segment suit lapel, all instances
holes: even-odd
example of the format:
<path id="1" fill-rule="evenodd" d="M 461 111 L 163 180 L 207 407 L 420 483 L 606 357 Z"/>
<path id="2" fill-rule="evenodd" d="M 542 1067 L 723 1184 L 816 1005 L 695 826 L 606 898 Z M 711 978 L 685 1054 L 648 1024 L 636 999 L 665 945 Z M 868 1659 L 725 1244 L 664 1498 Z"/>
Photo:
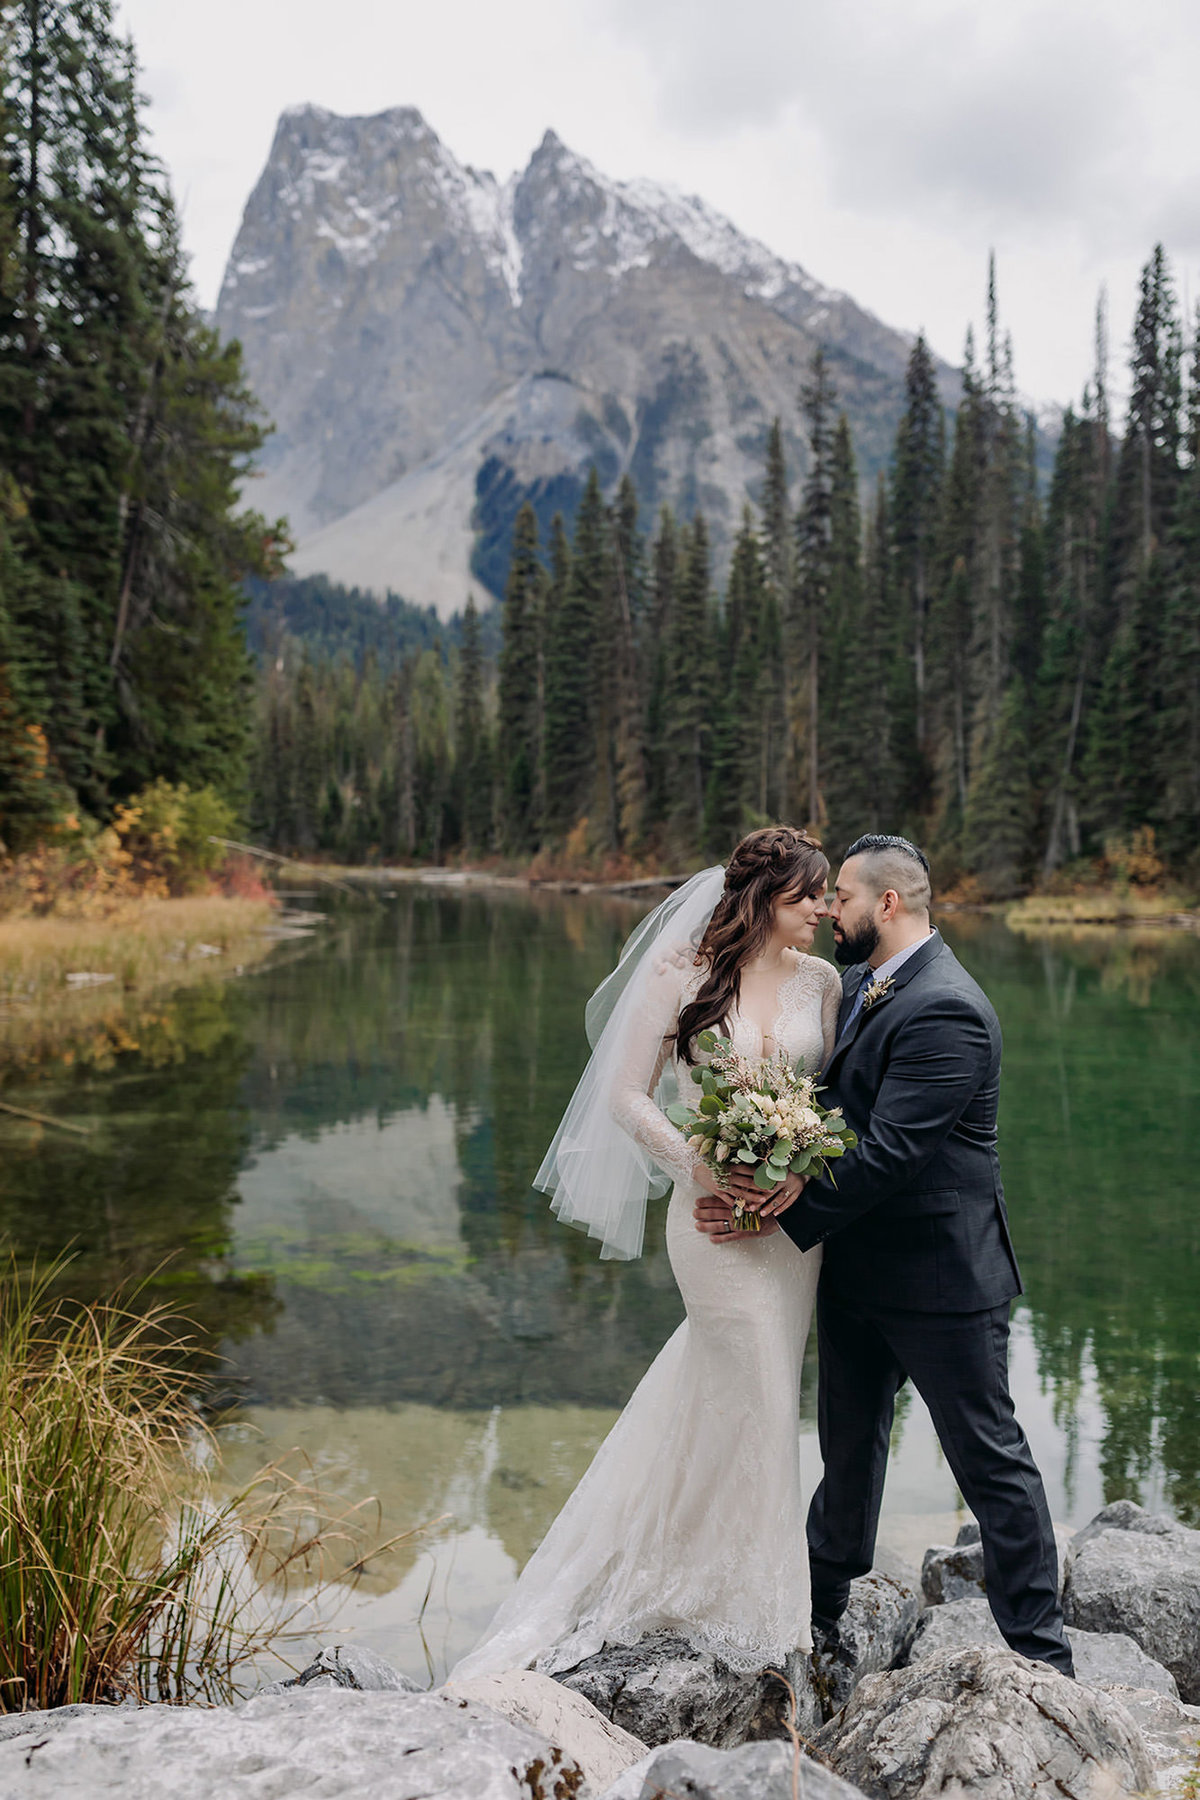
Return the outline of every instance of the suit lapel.
<path id="1" fill-rule="evenodd" d="M 893 996 L 940 952 L 944 942 L 935 929 L 930 938 L 904 962 L 892 978 L 888 992 L 873 1006 L 861 1008 L 850 1030 L 842 1035 L 847 1017 L 861 985 L 873 975 L 869 965 L 863 965 L 861 970 L 850 971 L 849 975 L 859 975 L 852 987 L 848 977 L 844 990 L 842 1007 L 839 1012 L 839 1035 L 829 1062 L 829 1069 L 857 1040 L 866 1019 L 887 1004 Z"/>

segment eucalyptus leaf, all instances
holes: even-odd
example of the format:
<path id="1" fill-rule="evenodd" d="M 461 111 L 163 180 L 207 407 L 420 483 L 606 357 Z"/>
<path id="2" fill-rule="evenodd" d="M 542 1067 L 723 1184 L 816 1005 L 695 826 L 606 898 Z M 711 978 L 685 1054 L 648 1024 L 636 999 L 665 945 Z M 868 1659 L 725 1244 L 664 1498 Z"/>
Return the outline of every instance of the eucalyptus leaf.
<path id="1" fill-rule="evenodd" d="M 697 1046 L 706 1052 L 710 1053 L 716 1048 L 718 1040 L 715 1033 L 708 1028 L 698 1033 L 696 1039 Z"/>
<path id="2" fill-rule="evenodd" d="M 753 1164 L 759 1160 L 754 1152 L 743 1148 L 738 1150 L 736 1154 L 736 1160 L 745 1163 Z"/>
<path id="3" fill-rule="evenodd" d="M 755 1185 L 762 1190 L 769 1191 L 778 1185 L 778 1179 L 770 1173 L 768 1166 L 764 1164 L 756 1168 L 753 1179 Z"/>
<path id="4" fill-rule="evenodd" d="M 704 1072 L 703 1068 L 698 1065 L 691 1068 L 691 1078 L 694 1083 L 698 1084 L 702 1083 Z"/>
<path id="5" fill-rule="evenodd" d="M 776 1143 L 771 1153 L 770 1159 L 774 1162 L 786 1163 L 790 1161 L 794 1148 L 792 1140 L 785 1138 L 780 1138 Z"/>
<path id="6" fill-rule="evenodd" d="M 666 1109 L 667 1117 L 673 1124 L 682 1129 L 689 1124 L 693 1116 L 690 1108 L 682 1103 L 674 1103 Z"/>
<path id="7" fill-rule="evenodd" d="M 720 1098 L 713 1094 L 707 1094 L 699 1101 L 699 1110 L 704 1114 L 710 1116 L 717 1116 L 722 1109 Z"/>

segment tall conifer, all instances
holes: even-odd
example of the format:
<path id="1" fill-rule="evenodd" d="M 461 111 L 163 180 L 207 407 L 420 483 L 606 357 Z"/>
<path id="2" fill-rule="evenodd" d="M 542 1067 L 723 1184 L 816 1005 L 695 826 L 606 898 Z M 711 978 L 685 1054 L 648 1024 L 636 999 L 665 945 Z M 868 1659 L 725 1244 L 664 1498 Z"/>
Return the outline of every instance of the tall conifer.
<path id="1" fill-rule="evenodd" d="M 522 506 L 515 523 L 512 555 L 503 609 L 497 707 L 500 828 L 504 848 L 516 856 L 534 851 L 540 839 L 538 774 L 541 742 L 540 666 L 542 651 L 542 613 L 547 579 L 539 561 L 537 521 L 532 505 Z"/>

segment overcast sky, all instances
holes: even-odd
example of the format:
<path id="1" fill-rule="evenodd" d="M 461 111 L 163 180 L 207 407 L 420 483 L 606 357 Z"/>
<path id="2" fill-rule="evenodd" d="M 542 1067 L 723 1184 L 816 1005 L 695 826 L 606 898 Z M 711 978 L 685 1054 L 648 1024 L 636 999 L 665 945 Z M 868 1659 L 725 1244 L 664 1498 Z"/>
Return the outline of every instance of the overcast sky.
<path id="1" fill-rule="evenodd" d="M 348 0 L 206 0 L 200 9 L 166 0 L 118 0 L 143 64 L 150 122 L 180 201 L 200 301 L 212 306 L 244 203 L 266 157 L 279 111 L 306 100 L 349 114 L 413 104 L 460 159 L 505 176 L 524 164 L 547 126 L 612 176 L 647 175 L 699 194 L 824 283 L 844 289 L 892 325 L 925 329 L 941 355 L 959 361 L 966 323 L 980 317 L 988 247 L 997 249 L 1002 313 L 1014 336 L 1018 383 L 1037 400 L 1072 400 L 1087 377 L 1097 288 L 1108 284 L 1114 364 L 1125 356 L 1139 266 L 1161 236 L 1190 305 L 1200 298 L 1200 5 L 1185 0 L 859 0 L 855 6 L 800 0 Z"/>

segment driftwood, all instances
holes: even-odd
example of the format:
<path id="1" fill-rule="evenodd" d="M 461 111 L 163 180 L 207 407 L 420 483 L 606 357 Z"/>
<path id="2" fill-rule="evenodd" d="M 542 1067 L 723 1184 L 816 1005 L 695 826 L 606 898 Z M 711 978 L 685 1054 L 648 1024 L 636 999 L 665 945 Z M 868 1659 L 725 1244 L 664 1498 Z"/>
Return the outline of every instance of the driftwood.
<path id="1" fill-rule="evenodd" d="M 21 1118 L 60 1130 L 79 1135 L 91 1135 L 92 1128 L 69 1123 L 0 1100 L 0 1111 Z"/>
<path id="2" fill-rule="evenodd" d="M 261 858 L 279 864 L 303 869 L 308 876 L 358 898 L 361 894 L 348 884 L 320 873 L 313 865 L 246 843 L 211 834 L 207 840 L 229 849 Z"/>

